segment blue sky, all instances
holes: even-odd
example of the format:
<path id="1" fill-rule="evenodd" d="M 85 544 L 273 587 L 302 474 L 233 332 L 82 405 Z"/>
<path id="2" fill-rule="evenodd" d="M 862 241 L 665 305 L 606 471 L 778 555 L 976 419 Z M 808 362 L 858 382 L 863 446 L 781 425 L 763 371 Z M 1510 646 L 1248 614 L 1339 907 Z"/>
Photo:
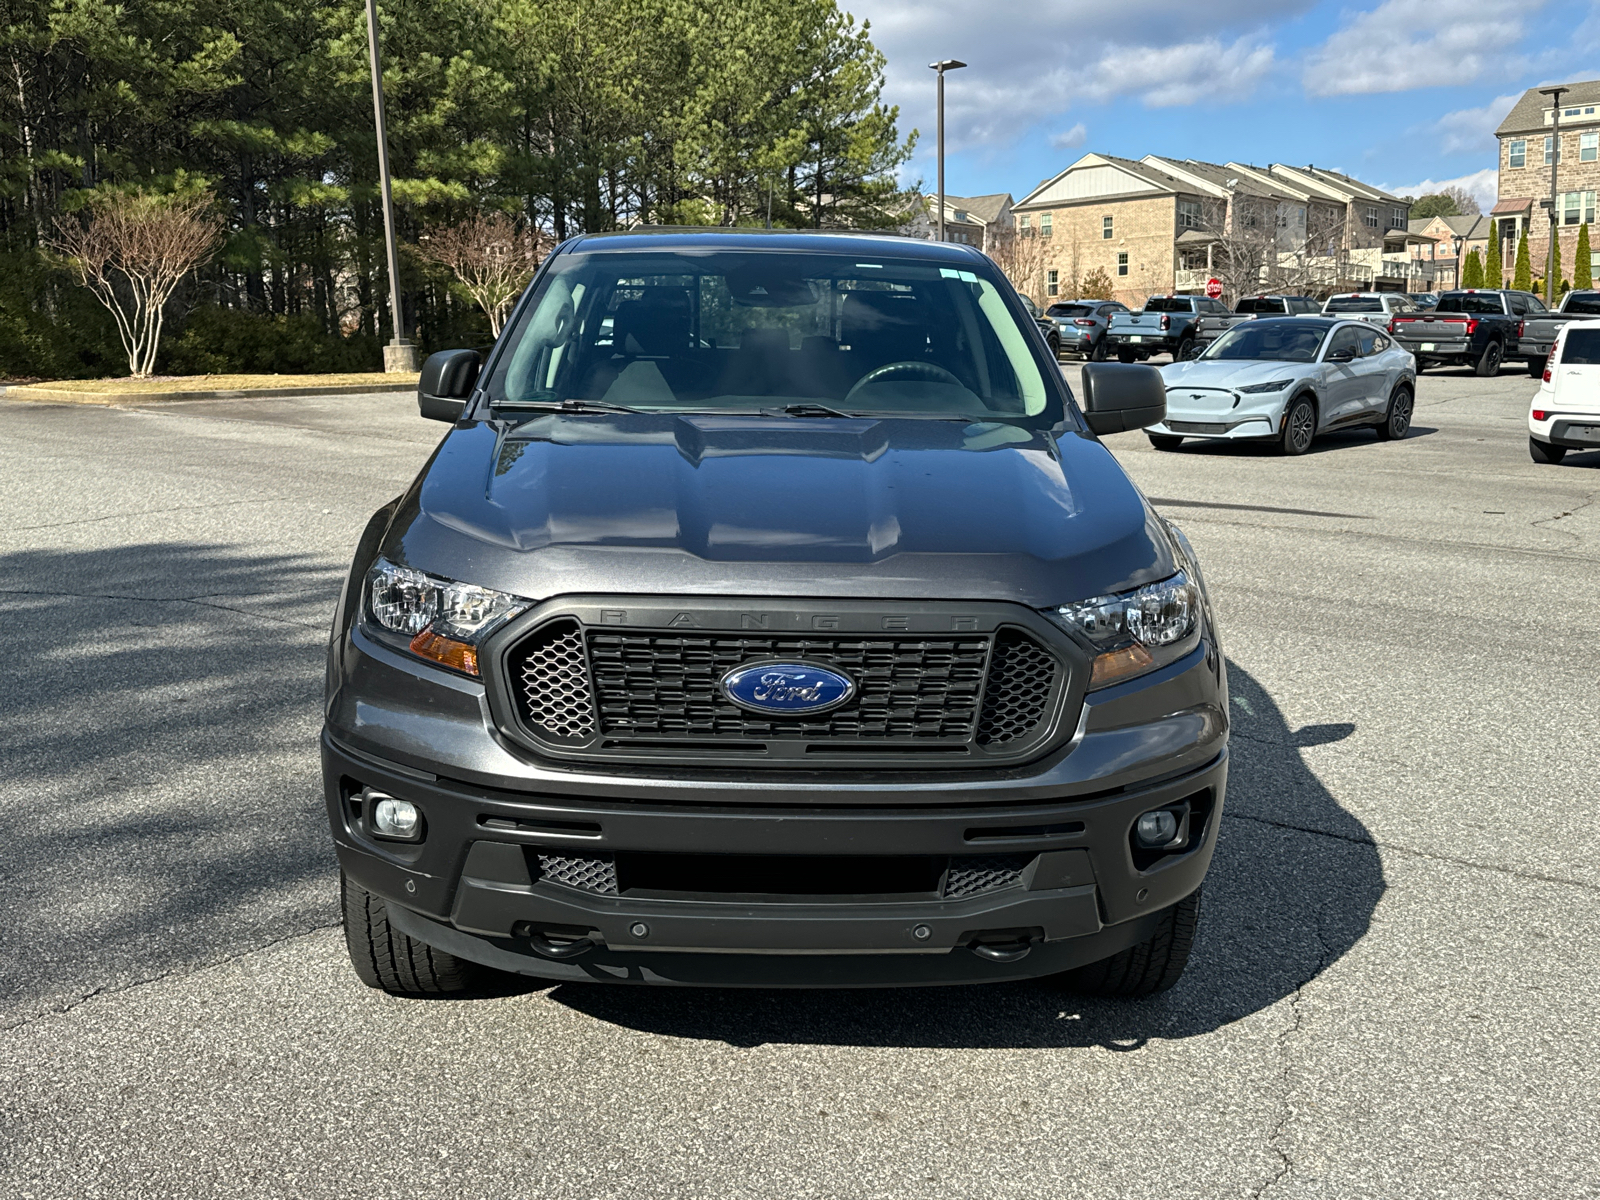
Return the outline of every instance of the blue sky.
<path id="1" fill-rule="evenodd" d="M 1600 78 L 1600 0 L 1360 0 L 1324 4 L 1309 0 L 1025 0 L 840 0 L 841 7 L 871 22 L 873 39 L 888 58 L 887 101 L 899 105 L 902 131 L 919 128 L 922 140 L 905 176 L 935 186 L 935 78 L 926 64 L 940 58 L 964 59 L 970 67 L 947 75 L 947 192 L 962 195 L 1010 191 L 1017 199 L 1088 150 L 1136 158 L 1148 153 L 1213 161 L 1313 163 L 1343 171 L 1402 194 L 1458 183 L 1489 203 L 1494 199 L 1495 127 L 1524 89 L 1544 83 Z"/>

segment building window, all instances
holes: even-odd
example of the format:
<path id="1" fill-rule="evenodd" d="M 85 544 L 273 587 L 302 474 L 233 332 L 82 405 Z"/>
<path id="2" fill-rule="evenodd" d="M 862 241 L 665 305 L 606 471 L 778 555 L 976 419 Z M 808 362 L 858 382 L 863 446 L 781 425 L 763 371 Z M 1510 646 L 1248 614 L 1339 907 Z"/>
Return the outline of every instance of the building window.
<path id="1" fill-rule="evenodd" d="M 1580 134 L 1580 162 L 1594 162 L 1600 159 L 1600 131 L 1591 131 Z"/>
<path id="2" fill-rule="evenodd" d="M 1053 214 L 1049 213 L 1041 214 L 1039 228 L 1041 237 L 1051 237 L 1053 229 Z"/>
<path id="3" fill-rule="evenodd" d="M 1389 224 L 1389 228 L 1404 228 L 1406 223 L 1406 209 L 1400 208 L 1395 208 L 1391 210 L 1391 216 Z"/>
<path id="4" fill-rule="evenodd" d="M 1549 135 L 1544 138 L 1544 165 L 1552 165 L 1552 157 L 1553 153 L 1556 164 L 1560 162 L 1559 148 L 1554 146 L 1555 139 L 1554 135 Z"/>
<path id="5" fill-rule="evenodd" d="M 1129 272 L 1129 255 L 1125 252 L 1119 252 L 1117 256 L 1117 274 L 1120 276 L 1127 276 Z"/>
<path id="6" fill-rule="evenodd" d="M 1301 228 L 1305 228 L 1307 209 L 1304 207 L 1298 207 L 1296 211 L 1296 225 Z"/>
<path id="7" fill-rule="evenodd" d="M 1366 206 L 1364 209 L 1363 221 L 1366 226 L 1372 228 L 1377 228 L 1379 223 L 1379 209 L 1375 206 Z"/>
<path id="8" fill-rule="evenodd" d="M 1048 270 L 1046 273 L 1046 288 L 1048 296 L 1057 296 L 1059 293 L 1059 272 L 1056 270 Z"/>
<path id="9" fill-rule="evenodd" d="M 1570 192 L 1563 195 L 1563 225 L 1577 225 L 1581 223 L 1593 223 L 1596 192 Z"/>
<path id="10" fill-rule="evenodd" d="M 1580 115 L 1580 109 L 1576 107 L 1564 109 L 1563 110 L 1562 116 L 1576 116 Z"/>
<path id="11" fill-rule="evenodd" d="M 1190 229 L 1198 228 L 1201 223 L 1201 205 L 1199 201 L 1184 200 L 1180 199 L 1177 203 L 1177 219 L 1179 228 Z"/>
<path id="12" fill-rule="evenodd" d="M 1526 164 L 1526 141 L 1522 139 L 1515 139 L 1508 142 L 1508 168 L 1523 168 Z"/>
<path id="13" fill-rule="evenodd" d="M 1102 238 L 1108 240 L 1113 238 L 1114 234 L 1114 220 L 1112 216 L 1104 216 L 1102 222 Z"/>
<path id="14" fill-rule="evenodd" d="M 1021 214 L 1018 218 L 1018 226 L 1019 230 L 1027 230 L 1030 226 L 1030 214 Z"/>

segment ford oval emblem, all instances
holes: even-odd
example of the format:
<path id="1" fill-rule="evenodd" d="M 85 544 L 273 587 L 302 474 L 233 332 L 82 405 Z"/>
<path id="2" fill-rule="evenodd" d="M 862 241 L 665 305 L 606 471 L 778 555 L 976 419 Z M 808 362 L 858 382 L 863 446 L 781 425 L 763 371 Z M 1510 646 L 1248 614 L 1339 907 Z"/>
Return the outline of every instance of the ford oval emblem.
<path id="1" fill-rule="evenodd" d="M 773 661 L 744 665 L 729 672 L 721 681 L 722 690 L 732 702 L 748 710 L 765 714 L 809 715 L 832 709 L 848 701 L 856 691 L 854 681 L 841 673 L 813 663 Z"/>

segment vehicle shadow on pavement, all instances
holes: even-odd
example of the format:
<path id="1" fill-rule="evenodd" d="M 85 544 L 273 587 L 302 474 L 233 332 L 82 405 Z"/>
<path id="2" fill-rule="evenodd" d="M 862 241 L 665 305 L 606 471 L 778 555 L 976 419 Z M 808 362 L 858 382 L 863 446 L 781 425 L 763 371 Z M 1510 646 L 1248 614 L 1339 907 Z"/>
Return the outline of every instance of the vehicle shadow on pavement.
<path id="1" fill-rule="evenodd" d="M 1289 997 L 1350 950 L 1364 936 L 1385 884 L 1379 853 L 1364 825 L 1340 806 L 1302 759 L 1301 749 L 1343 740 L 1355 730 L 1348 722 L 1289 729 L 1270 696 L 1236 664 L 1229 668 L 1233 717 L 1229 788 L 1216 856 L 1206 881 L 1199 939 L 1187 972 L 1175 989 L 1154 998 L 1129 1002 L 1084 998 L 1047 981 L 947 988 L 835 991 L 652 989 L 598 985 L 561 985 L 549 997 L 598 1019 L 645 1032 L 745 1046 L 771 1043 L 946 1048 L 1068 1047 L 1096 1045 L 1117 1051 L 1136 1051 L 1151 1039 L 1176 1039 L 1208 1033 Z"/>
<path id="2" fill-rule="evenodd" d="M 1167 453 L 1204 455 L 1223 457 L 1256 457 L 1283 458 L 1276 441 L 1267 440 L 1233 441 L 1202 439 L 1189 439 L 1178 449 Z M 1370 428 L 1346 428 L 1319 433 L 1304 457 L 1370 446 L 1376 447 L 1382 445 Z M 1404 441 L 1420 439 L 1440 432 L 1434 427 L 1412 425 Z"/>
<path id="3" fill-rule="evenodd" d="M 49 1002 L 157 975 L 335 921 L 337 892 L 316 754 L 327 625 L 344 571 L 312 556 L 250 554 L 236 547 L 176 542 L 93 548 L 30 549 L 0 554 L 0 617 L 8 631 L 0 699 L 0 872 L 9 900 L 0 919 L 0 1008 Z"/>

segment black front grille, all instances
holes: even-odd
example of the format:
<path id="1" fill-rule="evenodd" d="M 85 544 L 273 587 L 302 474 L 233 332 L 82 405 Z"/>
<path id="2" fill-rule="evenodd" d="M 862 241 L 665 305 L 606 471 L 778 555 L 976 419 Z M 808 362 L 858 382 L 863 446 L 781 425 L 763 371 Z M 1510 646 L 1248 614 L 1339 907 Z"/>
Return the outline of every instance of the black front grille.
<path id="1" fill-rule="evenodd" d="M 1032 860 L 1030 855 L 954 856 L 950 861 L 944 888 L 944 895 L 949 898 L 960 897 L 1014 884 L 1020 881 L 1021 874 Z"/>
<path id="2" fill-rule="evenodd" d="M 945 739 L 968 740 L 977 715 L 989 649 L 988 638 L 949 639 L 789 638 L 658 634 L 590 631 L 587 639 L 603 734 L 631 738 L 692 738 Z M 857 682 L 857 696 L 844 707 L 819 716 L 768 716 L 742 710 L 721 694 L 717 682 L 740 663 L 773 659 L 820 662 L 843 671 Z"/>
<path id="3" fill-rule="evenodd" d="M 1047 639 L 1014 624 L 972 633 L 792 633 L 617 628 L 560 614 L 522 635 L 506 653 L 504 680 L 520 731 L 557 755 L 632 761 L 766 762 L 775 765 L 958 765 L 991 756 L 1015 757 L 1041 745 L 1067 681 L 1067 670 Z M 720 681 L 742 665 L 763 662 L 812 662 L 849 676 L 856 688 L 847 703 L 818 714 L 765 714 L 744 709 L 723 694 Z"/>

